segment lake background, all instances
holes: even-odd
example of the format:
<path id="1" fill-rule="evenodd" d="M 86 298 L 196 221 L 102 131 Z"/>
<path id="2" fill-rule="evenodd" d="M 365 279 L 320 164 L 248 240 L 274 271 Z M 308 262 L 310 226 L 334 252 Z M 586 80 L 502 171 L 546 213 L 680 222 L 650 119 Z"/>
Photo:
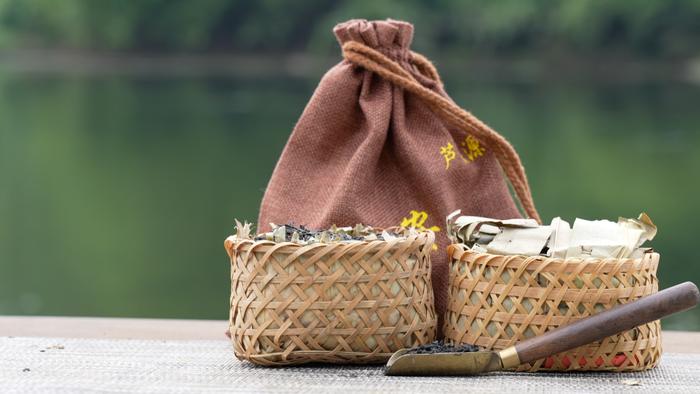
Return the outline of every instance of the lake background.
<path id="1" fill-rule="evenodd" d="M 242 33 L 212 28 L 200 44 L 158 43 L 152 32 L 133 33 L 131 41 L 80 41 L 77 35 L 41 27 L 40 11 L 24 15 L 19 1 L 0 4 L 0 168 L 0 314 L 114 316 L 227 319 L 229 296 L 229 267 L 222 240 L 233 231 L 233 218 L 255 221 L 264 189 L 288 136 L 324 71 L 341 57 L 329 28 L 347 14 L 371 17 L 394 15 L 382 10 L 365 12 L 334 8 L 293 39 L 279 38 L 278 47 L 257 47 Z M 676 44 L 669 54 L 664 40 L 658 48 L 630 33 L 607 44 L 568 44 L 566 38 L 552 46 L 511 39 L 526 34 L 519 30 L 509 36 L 481 34 L 482 40 L 442 39 L 441 29 L 430 29 L 451 9 L 438 7 L 421 20 L 422 2 L 409 2 L 419 38 L 424 27 L 428 38 L 417 39 L 413 49 L 433 58 L 453 99 L 508 138 L 520 154 L 528 173 L 536 204 L 545 222 L 558 215 L 566 219 L 634 217 L 645 210 L 660 228 L 652 246 L 661 253 L 659 278 L 663 288 L 688 279 L 700 284 L 700 244 L 697 240 L 700 203 L 700 67 L 695 30 L 667 33 L 685 45 Z M 665 328 L 700 330 L 700 309 L 664 320 Z M 493 15 L 506 31 L 517 3 L 507 2 Z M 676 17 L 690 11 L 659 6 L 656 17 L 682 25 Z M 676 7 L 698 7 L 696 1 L 676 2 Z M 656 24 L 654 35 L 663 37 L 665 24 Z M 469 2 L 479 11 L 490 7 L 481 2 Z M 89 3 L 68 0 L 77 10 Z M 49 3 L 30 0 L 41 11 Z M 220 43 L 227 34 L 234 38 L 229 45 Z M 101 31 L 95 20 L 89 29 Z"/>

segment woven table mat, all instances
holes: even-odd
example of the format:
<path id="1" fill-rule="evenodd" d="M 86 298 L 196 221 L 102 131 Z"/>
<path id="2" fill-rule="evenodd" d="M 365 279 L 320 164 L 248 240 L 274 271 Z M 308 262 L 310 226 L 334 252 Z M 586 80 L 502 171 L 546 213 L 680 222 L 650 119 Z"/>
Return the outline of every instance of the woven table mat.
<path id="1" fill-rule="evenodd" d="M 260 367 L 235 360 L 229 341 L 165 341 L 0 337 L 0 392 L 6 393 L 31 391 L 40 392 L 249 392 L 397 392 L 401 393 L 420 392 L 424 394 L 443 392 L 555 392 L 559 393 L 578 392 L 678 392 L 691 393 L 700 391 L 700 354 L 665 354 L 659 367 L 651 371 L 636 373 L 503 373 L 467 377 L 388 377 L 383 375 L 381 366 L 325 366 L 270 368 Z"/>

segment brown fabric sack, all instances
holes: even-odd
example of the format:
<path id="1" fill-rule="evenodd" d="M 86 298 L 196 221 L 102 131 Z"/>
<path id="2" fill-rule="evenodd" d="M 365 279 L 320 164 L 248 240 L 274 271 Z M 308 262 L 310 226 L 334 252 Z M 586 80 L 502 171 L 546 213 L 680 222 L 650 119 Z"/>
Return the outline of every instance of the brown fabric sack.
<path id="1" fill-rule="evenodd" d="M 343 50 L 344 60 L 329 70 L 322 79 L 295 127 L 273 173 L 262 202 L 258 224 L 261 231 L 270 231 L 269 223 L 293 223 L 315 228 L 326 228 L 332 225 L 351 226 L 360 223 L 381 227 L 400 225 L 431 229 L 436 232 L 437 247 L 432 256 L 432 272 L 437 312 L 442 321 L 446 305 L 448 268 L 446 252 L 445 216 L 458 208 L 465 214 L 505 219 L 521 216 L 508 190 L 504 175 L 508 177 L 525 213 L 539 220 L 531 197 L 524 170 L 516 153 L 505 139 L 469 113 L 456 106 L 446 94 L 436 70 L 428 60 L 409 50 L 414 26 L 405 22 L 352 20 L 335 26 L 334 32 Z"/>

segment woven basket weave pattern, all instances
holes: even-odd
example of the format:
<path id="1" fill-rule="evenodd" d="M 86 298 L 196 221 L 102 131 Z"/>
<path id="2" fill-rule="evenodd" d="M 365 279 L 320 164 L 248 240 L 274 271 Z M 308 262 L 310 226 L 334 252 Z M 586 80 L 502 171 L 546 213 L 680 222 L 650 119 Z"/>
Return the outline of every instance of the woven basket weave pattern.
<path id="1" fill-rule="evenodd" d="M 236 357 L 264 365 L 285 365 L 312 362 L 355 363 L 383 363 L 397 350 L 434 341 L 437 326 L 430 275 L 430 251 L 434 241 L 434 234 L 427 232 L 401 240 L 303 245 L 265 241 L 238 240 L 226 241 L 232 267 L 231 275 L 232 283 L 230 326 Z"/>
<path id="2" fill-rule="evenodd" d="M 520 341 L 574 321 L 657 292 L 658 282 L 656 274 L 659 258 L 658 253 L 647 253 L 642 259 L 556 259 L 543 257 L 503 256 L 471 252 L 463 245 L 456 244 L 449 247 L 448 254 L 450 258 L 449 298 L 445 324 L 445 338 L 450 343 L 470 343 L 489 349 L 501 350 Z M 661 352 L 660 324 L 658 320 L 589 345 L 518 367 L 519 371 L 555 370 L 596 370 L 637 371 L 652 368 L 658 364 Z"/>

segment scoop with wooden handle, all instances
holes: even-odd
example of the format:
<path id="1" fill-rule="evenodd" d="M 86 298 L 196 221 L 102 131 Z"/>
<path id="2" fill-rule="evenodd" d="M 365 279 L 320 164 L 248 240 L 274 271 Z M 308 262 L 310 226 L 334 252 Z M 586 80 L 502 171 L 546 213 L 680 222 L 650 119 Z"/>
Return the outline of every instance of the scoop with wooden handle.
<path id="1" fill-rule="evenodd" d="M 700 293 L 696 285 L 690 282 L 685 282 L 641 299 L 622 305 L 523 341 L 500 351 L 488 351 L 422 354 L 411 353 L 409 348 L 396 352 L 388 361 L 385 373 L 389 375 L 468 375 L 513 368 L 521 364 L 540 359 L 606 338 L 641 325 L 693 307 L 700 301 Z"/>

